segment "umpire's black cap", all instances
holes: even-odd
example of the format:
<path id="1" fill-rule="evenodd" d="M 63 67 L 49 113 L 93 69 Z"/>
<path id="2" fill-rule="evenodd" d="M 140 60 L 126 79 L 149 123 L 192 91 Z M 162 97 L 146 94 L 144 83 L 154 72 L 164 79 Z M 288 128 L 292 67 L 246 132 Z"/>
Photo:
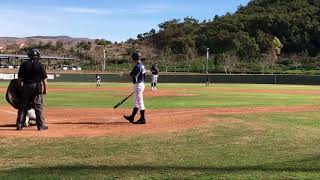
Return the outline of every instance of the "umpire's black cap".
<path id="1" fill-rule="evenodd" d="M 132 54 L 132 60 L 136 61 L 141 60 L 141 54 L 137 52 L 136 52 Z"/>

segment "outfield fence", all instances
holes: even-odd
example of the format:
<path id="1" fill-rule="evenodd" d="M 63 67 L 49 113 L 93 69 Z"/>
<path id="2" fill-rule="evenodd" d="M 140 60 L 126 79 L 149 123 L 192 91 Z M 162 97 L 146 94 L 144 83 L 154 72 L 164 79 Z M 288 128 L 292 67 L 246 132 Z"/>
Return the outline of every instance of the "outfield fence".
<path id="1" fill-rule="evenodd" d="M 212 74 L 208 75 L 200 74 L 164 74 L 159 76 L 159 83 L 204 83 L 209 76 L 211 83 L 235 83 L 258 84 L 282 84 L 305 85 L 320 85 L 320 76 L 316 75 L 246 75 L 232 75 Z M 95 82 L 96 74 L 49 74 L 50 81 L 55 82 Z M 122 83 L 131 82 L 131 77 L 127 74 L 100 74 L 101 79 L 102 77 L 102 82 L 117 82 Z M 0 74 L 0 81 L 7 81 L 11 79 L 16 78 L 16 74 Z M 151 79 L 151 75 L 146 75 L 147 81 L 149 83 Z"/>

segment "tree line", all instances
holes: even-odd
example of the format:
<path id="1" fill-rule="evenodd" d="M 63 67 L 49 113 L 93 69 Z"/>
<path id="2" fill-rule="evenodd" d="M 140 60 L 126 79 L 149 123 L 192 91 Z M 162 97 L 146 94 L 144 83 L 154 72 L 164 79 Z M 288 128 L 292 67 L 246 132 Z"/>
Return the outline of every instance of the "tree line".
<path id="1" fill-rule="evenodd" d="M 108 49 L 107 60 L 110 67 L 114 66 L 129 67 L 130 61 L 130 54 L 135 51 L 140 51 L 146 58 L 145 63 L 150 65 L 157 61 L 162 71 L 175 71 L 204 72 L 206 64 L 206 54 L 209 49 L 209 71 L 213 73 L 306 73 L 316 73 L 320 68 L 320 0 L 252 0 L 245 6 L 239 6 L 235 14 L 227 13 L 222 16 L 215 16 L 208 20 L 201 21 L 191 17 L 187 17 L 183 19 L 173 19 L 159 24 L 158 30 L 152 29 L 148 32 L 139 34 L 136 39 L 131 38 L 124 42 L 119 43 L 101 39 L 70 44 L 59 41 L 55 43 L 50 42 L 34 44 L 23 49 L 16 50 L 25 52 L 29 48 L 39 48 L 44 54 L 71 57 L 78 59 L 82 66 L 98 70 L 101 66 L 103 60 L 104 50 Z"/>
<path id="2" fill-rule="evenodd" d="M 208 47 L 211 54 L 215 55 L 210 59 L 214 61 L 211 69 L 213 72 L 222 71 L 229 73 L 234 71 L 241 72 L 256 72 L 269 73 L 280 72 L 286 70 L 306 70 L 311 69 L 318 70 L 315 64 L 319 60 L 320 50 L 320 0 L 251 0 L 247 6 L 240 6 L 235 14 L 228 13 L 223 16 L 216 16 L 210 20 L 200 21 L 191 17 L 187 17 L 182 20 L 175 19 L 159 24 L 159 30 L 157 33 L 153 28 L 150 32 L 138 35 L 138 41 L 144 41 L 150 43 L 156 48 L 161 49 L 163 58 L 169 58 L 171 63 L 182 61 L 181 64 L 189 68 L 192 63 L 198 59 L 203 59 Z"/>

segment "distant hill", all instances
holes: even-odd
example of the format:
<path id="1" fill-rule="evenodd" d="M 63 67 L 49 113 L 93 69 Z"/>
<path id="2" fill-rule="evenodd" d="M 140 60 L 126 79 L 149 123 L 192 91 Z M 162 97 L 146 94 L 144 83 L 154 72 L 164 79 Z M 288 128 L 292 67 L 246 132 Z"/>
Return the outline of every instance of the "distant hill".
<path id="1" fill-rule="evenodd" d="M 113 43 L 107 40 L 103 39 L 77 38 L 66 36 L 33 36 L 31 37 L 20 38 L 12 37 L 0 37 L 0 53 L 13 54 L 26 54 L 30 48 L 34 48 L 39 49 L 42 55 L 55 56 L 71 57 L 75 59 L 74 62 L 64 62 L 65 65 L 71 64 L 78 65 L 80 64 L 88 69 L 101 69 L 104 58 L 104 52 L 106 52 L 107 64 L 115 64 L 116 68 L 120 64 L 131 64 L 130 57 L 132 52 L 139 50 L 141 52 L 142 52 L 145 58 L 150 59 L 155 56 L 158 52 L 148 44 L 141 42 L 129 42 Z"/>
<path id="2" fill-rule="evenodd" d="M 22 44 L 27 45 L 39 44 L 40 42 L 45 43 L 51 42 L 54 44 L 59 41 L 60 41 L 67 44 L 75 44 L 79 42 L 84 41 L 92 42 L 94 41 L 93 39 L 85 38 L 75 38 L 67 36 L 34 36 L 30 37 L 19 38 L 15 37 L 0 37 L 0 47 L 4 47 L 5 48 L 8 46 L 12 45 L 16 45 L 21 46 Z"/>

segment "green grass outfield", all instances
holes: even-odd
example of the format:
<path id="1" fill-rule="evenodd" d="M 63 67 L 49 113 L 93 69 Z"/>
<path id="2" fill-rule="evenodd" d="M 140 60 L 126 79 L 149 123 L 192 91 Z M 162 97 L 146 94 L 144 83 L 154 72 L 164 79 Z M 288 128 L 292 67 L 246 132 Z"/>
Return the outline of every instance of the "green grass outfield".
<path id="1" fill-rule="evenodd" d="M 241 114 L 227 115 L 214 115 L 210 116 L 220 120 L 203 126 L 180 132 L 149 135 L 134 135 L 130 137 L 62 138 L 20 138 L 4 137 L 0 138 L 0 179 L 214 179 L 320 179 L 320 112 L 314 111 L 306 112 Z M 243 107 L 254 107 L 320 105 L 320 95 L 308 94 L 260 93 L 217 91 L 212 90 L 222 88 L 226 89 L 261 90 L 320 90 L 319 86 L 289 86 L 220 84 L 207 88 L 197 84 L 160 84 L 160 88 L 180 88 L 179 93 L 191 94 L 195 96 L 181 97 L 154 97 L 146 98 L 146 104 L 149 109 L 180 108 Z M 46 97 L 46 108 L 87 108 L 109 108 L 130 91 L 127 91 L 51 93 Z M 51 83 L 50 88 L 83 88 L 94 87 L 95 84 Z M 106 84 L 105 87 L 129 87 L 129 84 Z M 130 100 L 123 107 L 128 108 L 132 105 Z M 6 87 L 6 83 L 1 83 L 0 87 Z M 1 99 L 0 104 L 5 104 L 5 100 Z"/>
<path id="2" fill-rule="evenodd" d="M 211 91 L 222 88 L 231 90 L 235 88 L 243 90 L 263 90 L 267 89 L 272 90 L 316 90 L 320 89 L 318 86 L 295 86 L 273 85 L 260 85 L 238 84 L 216 84 L 209 88 L 207 88 L 199 84 L 160 84 L 162 88 L 171 89 L 179 88 L 178 93 L 181 94 L 192 94 L 193 96 L 184 97 L 182 96 L 171 96 L 170 98 L 161 96 L 159 97 L 147 97 L 145 102 L 148 109 L 179 108 L 202 108 L 225 107 L 245 107 L 268 106 L 286 106 L 309 105 L 320 105 L 320 96 L 316 95 L 273 93 L 231 92 L 222 90 L 214 92 Z M 95 89 L 95 85 L 87 83 L 78 84 L 74 83 L 50 83 L 49 90 L 49 95 L 45 97 L 45 102 L 47 107 L 64 108 L 110 108 L 130 93 L 132 86 L 131 84 L 117 84 L 113 83 L 105 84 L 104 87 L 118 87 L 127 88 L 127 91 L 119 91 L 89 92 L 50 92 L 50 88 L 69 88 L 73 89 L 82 88 L 91 88 Z M 131 99 L 121 107 L 128 108 L 132 106 Z M 0 98 L 0 104 L 7 104 L 4 98 Z M 8 83 L 1 83 L 0 87 L 5 88 Z"/>

